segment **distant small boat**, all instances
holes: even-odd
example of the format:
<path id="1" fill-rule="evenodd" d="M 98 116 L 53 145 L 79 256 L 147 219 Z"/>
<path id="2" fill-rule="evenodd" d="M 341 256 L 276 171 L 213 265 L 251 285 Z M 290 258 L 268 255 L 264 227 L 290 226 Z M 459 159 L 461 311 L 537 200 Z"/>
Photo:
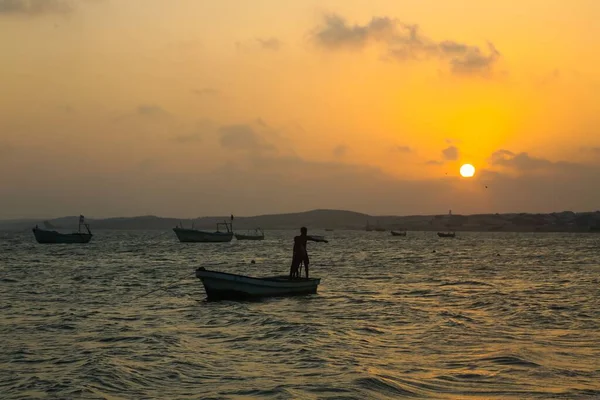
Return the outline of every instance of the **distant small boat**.
<path id="1" fill-rule="evenodd" d="M 246 234 L 240 234 L 236 233 L 235 236 L 237 240 L 264 240 L 264 232 L 261 228 L 257 228 L 253 231 L 250 231 Z"/>
<path id="2" fill-rule="evenodd" d="M 334 229 L 330 228 L 325 228 L 325 231 L 334 231 Z"/>
<path id="3" fill-rule="evenodd" d="M 456 236 L 455 232 L 439 232 L 437 233 L 438 237 L 445 238 L 454 238 Z"/>
<path id="4" fill-rule="evenodd" d="M 70 233 L 61 233 L 54 230 L 49 230 L 41 229 L 36 225 L 32 230 L 34 234 L 36 241 L 41 244 L 62 244 L 85 243 L 89 243 L 93 235 L 89 229 L 89 225 L 84 222 L 84 216 L 80 214 L 79 221 L 78 232 Z M 87 232 L 82 232 L 81 228 L 82 226 L 86 228 Z M 53 226 L 50 224 L 45 222 L 45 226 Z"/>
<path id="5" fill-rule="evenodd" d="M 207 270 L 203 267 L 196 269 L 196 277 L 200 279 L 203 283 L 208 300 L 234 300 L 267 297 L 288 296 L 312 294 L 317 293 L 317 288 L 320 282 L 320 278 L 298 278 L 290 279 L 289 276 L 253 277 L 228 273 Z"/>
<path id="6" fill-rule="evenodd" d="M 203 242 L 207 243 L 224 242 L 230 242 L 234 236 L 231 223 L 224 222 L 222 223 L 217 223 L 217 231 L 213 232 L 193 229 L 188 229 L 181 227 L 175 227 L 173 230 L 177 236 L 180 242 Z M 226 231 L 219 231 L 222 226 L 226 227 Z"/>
<path id="7" fill-rule="evenodd" d="M 406 231 L 402 232 L 399 232 L 391 230 L 391 235 L 394 236 L 401 236 L 405 237 L 407 234 L 407 232 Z"/>
<path id="8" fill-rule="evenodd" d="M 324 236 L 320 235 L 309 235 L 310 237 L 314 239 L 314 241 L 319 242 L 328 242 L 325 238 Z"/>

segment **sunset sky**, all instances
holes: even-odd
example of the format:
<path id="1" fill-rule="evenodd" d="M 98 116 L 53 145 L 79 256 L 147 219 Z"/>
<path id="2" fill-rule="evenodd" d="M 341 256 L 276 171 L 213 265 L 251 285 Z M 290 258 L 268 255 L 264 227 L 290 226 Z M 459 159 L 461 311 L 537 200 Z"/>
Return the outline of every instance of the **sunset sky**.
<path id="1" fill-rule="evenodd" d="M 163 216 L 250 215 L 334 208 L 377 214 L 457 214 L 517 212 L 584 211 L 600 209 L 600 0 L 538 0 L 493 2 L 477 0 L 218 0 L 0 0 L 0 200 L 0 218 L 52 217 L 83 214 L 90 217 L 126 216 L 152 214 Z M 461 178 L 458 169 L 466 162 L 477 167 L 475 178 Z"/>

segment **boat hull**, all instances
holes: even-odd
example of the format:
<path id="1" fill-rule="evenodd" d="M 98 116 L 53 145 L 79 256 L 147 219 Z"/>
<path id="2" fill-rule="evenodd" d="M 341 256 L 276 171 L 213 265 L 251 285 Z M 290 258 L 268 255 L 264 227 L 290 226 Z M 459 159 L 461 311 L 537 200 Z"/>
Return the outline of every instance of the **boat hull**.
<path id="1" fill-rule="evenodd" d="M 320 278 L 309 278 L 289 279 L 289 276 L 283 276 L 259 278 L 220 272 L 207 270 L 201 267 L 196 270 L 196 275 L 203 283 L 208 300 L 231 300 L 252 299 L 268 297 L 277 297 L 313 294 L 317 292 L 317 288 L 320 282 Z"/>
<path id="2" fill-rule="evenodd" d="M 36 241 L 41 244 L 62 244 L 85 243 L 89 243 L 93 235 L 90 233 L 77 233 L 65 234 L 54 231 L 50 231 L 37 228 L 32 228 Z"/>
<path id="3" fill-rule="evenodd" d="M 236 239 L 239 240 L 264 240 L 264 235 L 258 236 L 253 235 L 235 234 Z"/>
<path id="4" fill-rule="evenodd" d="M 401 232 L 391 231 L 391 235 L 394 236 L 403 236 L 403 237 L 407 235 L 407 233 L 405 232 Z"/>
<path id="5" fill-rule="evenodd" d="M 180 242 L 185 242 L 189 243 L 194 242 L 214 243 L 219 242 L 230 242 L 233 237 L 233 232 L 213 232 L 201 231 L 192 229 L 174 228 L 173 230 L 177 236 Z"/>
<path id="6" fill-rule="evenodd" d="M 455 237 L 455 233 L 443 233 L 439 232 L 437 233 L 438 237 L 443 238 L 453 238 Z"/>

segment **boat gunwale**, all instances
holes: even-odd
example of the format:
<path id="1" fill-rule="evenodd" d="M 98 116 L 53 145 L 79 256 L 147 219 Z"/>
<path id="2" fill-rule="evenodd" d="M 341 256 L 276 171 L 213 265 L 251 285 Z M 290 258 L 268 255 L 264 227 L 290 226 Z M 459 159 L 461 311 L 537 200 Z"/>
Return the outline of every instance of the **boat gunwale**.
<path id="1" fill-rule="evenodd" d="M 200 266 L 195 272 L 197 278 L 202 279 L 219 279 L 219 277 L 214 277 L 208 276 L 204 277 L 198 276 L 198 272 L 206 272 L 215 274 L 219 274 L 234 277 L 267 282 L 292 283 L 320 283 L 321 278 L 296 278 L 290 279 L 287 275 L 283 275 L 266 277 L 255 277 L 225 272 L 203 269 L 202 270 Z M 230 280 L 228 279 L 221 279 L 224 280 Z"/>
<path id="2" fill-rule="evenodd" d="M 229 232 L 215 231 L 213 232 L 201 230 L 186 228 L 175 227 L 173 230 L 176 234 L 178 232 L 176 231 L 181 231 L 199 233 L 210 235 L 225 236 L 234 236 L 233 232 Z"/>
<path id="3" fill-rule="evenodd" d="M 235 235 L 236 239 L 240 240 L 240 238 L 245 239 L 264 239 L 264 234 L 262 235 L 254 235 L 238 234 L 236 233 Z"/>
<path id="4" fill-rule="evenodd" d="M 34 236 L 36 232 L 40 232 L 43 234 L 52 234 L 57 236 L 70 237 L 80 236 L 87 237 L 91 237 L 94 235 L 90 233 L 81 232 L 63 233 L 62 233 L 55 230 L 47 230 L 39 228 L 33 228 L 32 230 L 34 234 Z"/>

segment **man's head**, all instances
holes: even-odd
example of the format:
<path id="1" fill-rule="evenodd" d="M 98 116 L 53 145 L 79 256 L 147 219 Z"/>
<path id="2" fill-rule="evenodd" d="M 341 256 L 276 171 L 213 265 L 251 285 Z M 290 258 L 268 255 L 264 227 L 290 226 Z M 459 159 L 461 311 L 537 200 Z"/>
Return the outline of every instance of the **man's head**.
<path id="1" fill-rule="evenodd" d="M 307 228 L 305 227 L 301 227 L 301 229 L 300 230 L 302 235 L 306 235 L 307 233 Z"/>

